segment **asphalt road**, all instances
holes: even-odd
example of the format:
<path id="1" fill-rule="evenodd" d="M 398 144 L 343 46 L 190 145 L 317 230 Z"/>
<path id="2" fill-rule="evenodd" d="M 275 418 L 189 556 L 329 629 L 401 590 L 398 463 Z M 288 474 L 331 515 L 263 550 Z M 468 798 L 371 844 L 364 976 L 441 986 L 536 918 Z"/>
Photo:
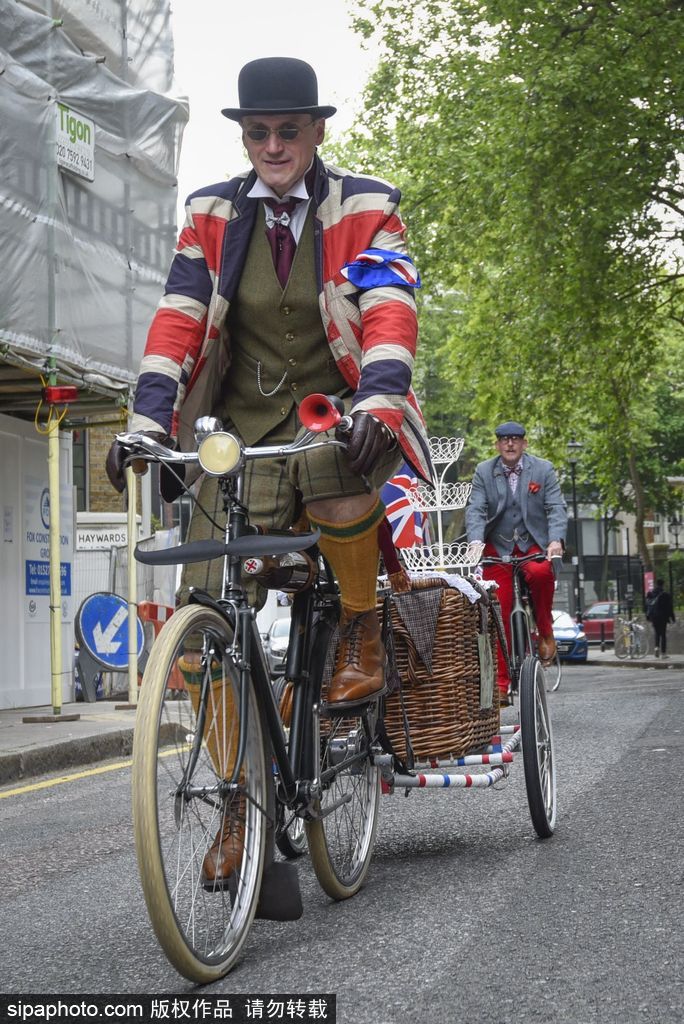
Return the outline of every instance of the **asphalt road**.
<path id="1" fill-rule="evenodd" d="M 495 791 L 423 791 L 383 798 L 376 854 L 366 887 L 352 900 L 336 905 L 321 892 L 306 859 L 299 864 L 305 915 L 298 923 L 255 923 L 243 960 L 226 980 L 205 990 L 215 994 L 337 992 L 339 1024 L 407 1024 L 418 1017 L 425 1024 L 487 1024 L 527 1022 L 672 1024 L 684 1020 L 684 958 L 681 937 L 684 792 L 682 775 L 684 672 L 584 666 L 567 669 L 559 692 L 550 696 L 557 745 L 559 813 L 556 835 L 543 843 L 536 838 L 528 814 L 521 760 L 514 764 L 509 781 Z M 129 769 L 122 768 L 42 789 L 30 788 L 0 801 L 3 854 L 0 867 L 3 948 L 0 987 L 4 993 L 185 993 L 197 991 L 176 974 L 158 948 L 147 919 L 137 875 L 130 824 Z"/>

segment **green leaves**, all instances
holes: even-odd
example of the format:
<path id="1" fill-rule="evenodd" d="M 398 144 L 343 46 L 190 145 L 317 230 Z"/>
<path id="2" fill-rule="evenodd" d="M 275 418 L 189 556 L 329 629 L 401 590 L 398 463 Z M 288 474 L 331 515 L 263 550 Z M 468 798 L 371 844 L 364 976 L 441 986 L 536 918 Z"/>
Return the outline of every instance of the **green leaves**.
<path id="1" fill-rule="evenodd" d="M 373 24 L 380 62 L 367 90 L 364 124 L 349 142 L 355 164 L 401 184 L 411 249 L 424 279 L 418 381 L 424 388 L 428 421 L 476 437 L 478 427 L 512 415 L 527 420 L 536 451 L 561 463 L 572 432 L 585 442 L 587 472 L 606 500 L 624 505 L 636 500 L 643 478 L 644 500 L 655 506 L 665 501 L 666 449 L 658 441 L 658 411 L 665 406 L 677 422 L 682 413 L 682 219 L 684 185 L 678 160 L 684 117 L 684 95 L 679 87 L 684 51 L 680 3 L 636 0 L 629 4 L 559 0 L 448 0 L 425 3 L 411 11 L 394 3 L 378 4 L 361 0 L 358 15 L 366 33 Z"/>

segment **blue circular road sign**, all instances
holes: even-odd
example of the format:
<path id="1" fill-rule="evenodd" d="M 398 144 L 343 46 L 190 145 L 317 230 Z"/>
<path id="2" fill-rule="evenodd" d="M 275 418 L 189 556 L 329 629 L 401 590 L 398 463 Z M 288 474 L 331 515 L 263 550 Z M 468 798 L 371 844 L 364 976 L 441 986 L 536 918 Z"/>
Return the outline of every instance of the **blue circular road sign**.
<path id="1" fill-rule="evenodd" d="M 78 611 L 75 622 L 76 635 L 79 643 L 101 665 L 112 670 L 125 670 L 128 666 L 129 649 L 128 636 L 128 606 L 126 601 L 119 596 L 111 593 L 96 593 L 84 599 Z M 141 621 L 137 617 L 137 655 L 141 655 L 144 648 L 144 633 Z"/>

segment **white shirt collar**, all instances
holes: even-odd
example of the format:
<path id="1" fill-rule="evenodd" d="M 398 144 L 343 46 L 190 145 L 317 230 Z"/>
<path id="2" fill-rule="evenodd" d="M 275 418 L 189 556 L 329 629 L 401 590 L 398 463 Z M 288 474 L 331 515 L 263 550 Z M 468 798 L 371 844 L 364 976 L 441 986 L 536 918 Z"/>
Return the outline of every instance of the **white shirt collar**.
<path id="1" fill-rule="evenodd" d="M 248 197 L 253 198 L 272 198 L 279 202 L 285 201 L 288 197 L 298 198 L 306 200 L 310 199 L 305 182 L 305 176 L 302 176 L 288 192 L 281 198 L 257 176 L 256 181 L 248 193 Z"/>

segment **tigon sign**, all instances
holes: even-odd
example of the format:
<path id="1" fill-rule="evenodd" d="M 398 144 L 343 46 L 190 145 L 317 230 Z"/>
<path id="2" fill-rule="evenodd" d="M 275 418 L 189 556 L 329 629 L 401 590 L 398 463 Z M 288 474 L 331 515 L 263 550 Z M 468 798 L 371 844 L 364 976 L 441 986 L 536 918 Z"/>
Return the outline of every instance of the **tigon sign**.
<path id="1" fill-rule="evenodd" d="M 59 166 L 90 181 L 94 181 L 95 131 L 94 122 L 62 103 L 56 103 L 56 140 L 57 162 Z"/>

